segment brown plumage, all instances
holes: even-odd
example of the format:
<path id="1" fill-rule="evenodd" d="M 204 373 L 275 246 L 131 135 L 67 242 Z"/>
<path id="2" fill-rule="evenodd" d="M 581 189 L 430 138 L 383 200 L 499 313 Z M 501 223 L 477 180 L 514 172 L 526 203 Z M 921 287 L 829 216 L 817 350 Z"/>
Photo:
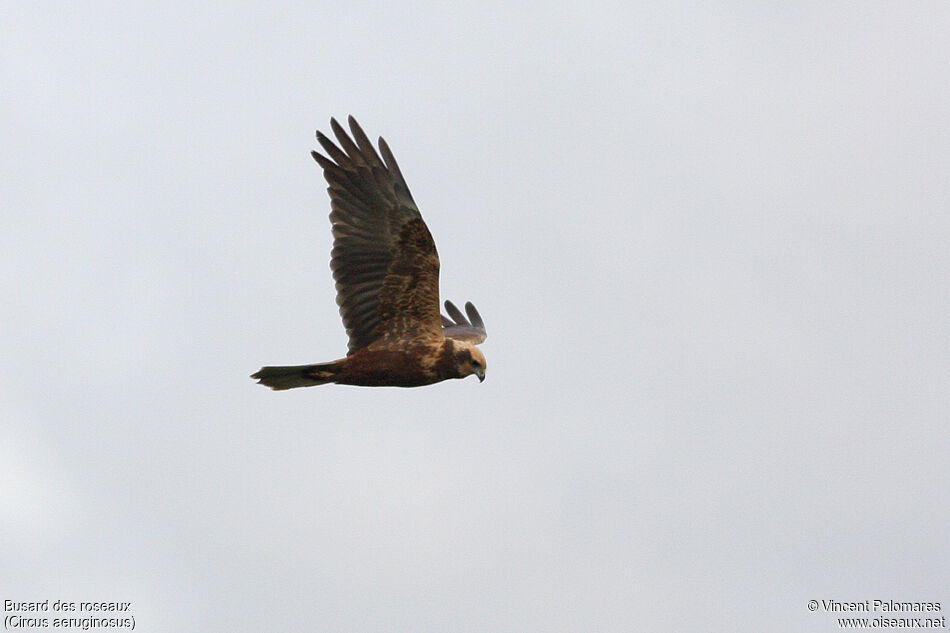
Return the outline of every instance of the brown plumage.
<path id="1" fill-rule="evenodd" d="M 316 137 L 328 156 L 312 151 L 312 156 L 323 169 L 331 200 L 330 217 L 334 239 L 331 262 L 341 316 L 349 338 L 347 357 L 323 364 L 263 368 L 251 377 L 276 390 L 330 383 L 370 386 L 419 386 L 474 374 L 484 381 L 486 364 L 482 352 L 474 346 L 486 339 L 484 323 L 472 303 L 465 304 L 467 317 L 451 302 L 445 301 L 448 318 L 439 312 L 439 261 L 436 247 L 387 144 L 381 137 L 377 143 L 382 159 L 352 115 L 348 121 L 352 136 L 333 118 L 330 124 L 340 146 L 319 132 Z"/>

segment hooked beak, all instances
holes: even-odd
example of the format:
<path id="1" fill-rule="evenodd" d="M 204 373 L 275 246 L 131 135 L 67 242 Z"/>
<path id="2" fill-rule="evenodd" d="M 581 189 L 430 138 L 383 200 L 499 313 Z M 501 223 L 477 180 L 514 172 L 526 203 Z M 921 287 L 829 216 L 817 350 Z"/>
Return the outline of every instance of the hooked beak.
<path id="1" fill-rule="evenodd" d="M 475 374 L 476 374 L 478 378 L 480 383 L 484 381 L 485 379 L 485 374 L 483 369 L 479 368 L 475 370 Z"/>

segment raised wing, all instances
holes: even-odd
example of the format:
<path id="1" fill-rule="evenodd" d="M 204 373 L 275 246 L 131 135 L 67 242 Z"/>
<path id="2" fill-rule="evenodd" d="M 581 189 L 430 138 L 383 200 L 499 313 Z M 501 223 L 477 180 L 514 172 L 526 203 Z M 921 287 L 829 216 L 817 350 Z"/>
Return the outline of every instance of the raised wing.
<path id="1" fill-rule="evenodd" d="M 446 299 L 445 306 L 449 316 L 442 315 L 443 334 L 447 338 L 463 341 L 473 344 L 479 344 L 487 338 L 487 332 L 482 319 L 472 302 L 466 302 L 465 308 L 468 318 L 451 302 Z"/>
<path id="2" fill-rule="evenodd" d="M 331 200 L 331 221 L 334 240 L 331 262 L 341 316 L 349 338 L 349 355 L 381 338 L 402 339 L 425 333 L 441 335 L 438 282 L 439 262 L 435 245 L 388 146 L 381 137 L 378 144 L 382 159 L 352 115 L 348 120 L 352 139 L 334 118 L 330 124 L 340 146 L 318 131 L 316 137 L 328 156 L 312 151 L 313 156 L 323 169 Z"/>

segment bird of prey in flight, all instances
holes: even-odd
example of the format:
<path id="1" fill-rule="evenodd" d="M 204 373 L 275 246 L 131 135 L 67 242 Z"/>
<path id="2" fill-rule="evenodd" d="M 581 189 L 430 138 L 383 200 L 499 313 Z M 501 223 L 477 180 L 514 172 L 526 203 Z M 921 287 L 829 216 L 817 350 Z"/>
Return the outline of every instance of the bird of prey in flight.
<path id="1" fill-rule="evenodd" d="M 318 131 L 316 136 L 326 155 L 313 151 L 312 156 L 323 169 L 331 201 L 330 217 L 334 239 L 330 265 L 335 281 L 339 310 L 349 338 L 348 353 L 344 359 L 309 365 L 264 367 L 251 377 L 276 391 L 332 383 L 353 385 L 415 387 L 474 374 L 483 382 L 487 363 L 477 345 L 487 338 L 483 321 L 472 303 L 465 303 L 466 317 L 452 302 L 445 301 L 446 317 L 439 310 L 439 260 L 435 244 L 388 146 L 380 137 L 377 151 L 352 115 L 348 120 L 352 138 L 334 118 L 330 124 L 340 146 Z"/>

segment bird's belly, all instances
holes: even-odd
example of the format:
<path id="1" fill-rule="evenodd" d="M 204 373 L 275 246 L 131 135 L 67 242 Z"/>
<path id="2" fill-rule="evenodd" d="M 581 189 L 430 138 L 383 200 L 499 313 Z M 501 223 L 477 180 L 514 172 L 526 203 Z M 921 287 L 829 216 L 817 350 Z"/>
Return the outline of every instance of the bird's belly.
<path id="1" fill-rule="evenodd" d="M 367 351 L 359 352 L 346 359 L 345 369 L 336 379 L 336 383 L 361 386 L 383 386 L 412 387 L 432 384 L 443 379 L 430 368 L 424 368 L 415 355 L 391 351 Z"/>

